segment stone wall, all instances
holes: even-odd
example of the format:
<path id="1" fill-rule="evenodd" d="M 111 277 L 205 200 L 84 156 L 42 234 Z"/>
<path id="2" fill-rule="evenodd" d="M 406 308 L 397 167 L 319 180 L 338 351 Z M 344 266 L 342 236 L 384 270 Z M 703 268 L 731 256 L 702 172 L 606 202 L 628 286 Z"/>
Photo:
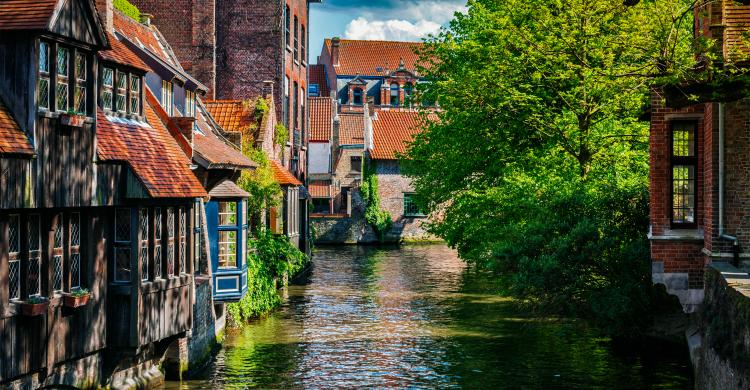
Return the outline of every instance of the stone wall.
<path id="1" fill-rule="evenodd" d="M 696 377 L 696 388 L 707 389 L 750 389 L 750 274 L 725 263 L 715 262 L 707 269 L 705 285 L 705 298 L 698 327 L 689 332 L 688 336 Z"/>
<path id="2" fill-rule="evenodd" d="M 214 313 L 214 305 L 212 297 L 212 287 L 207 278 L 204 283 L 196 283 L 195 289 L 195 302 L 193 308 L 193 324 L 188 350 L 189 374 L 202 368 L 210 359 L 214 350 L 217 346 L 217 335 L 224 330 L 217 326 L 216 317 Z"/>
<path id="3" fill-rule="evenodd" d="M 414 189 L 409 179 L 400 173 L 400 169 L 398 161 L 394 160 L 373 160 L 378 181 L 378 192 L 380 196 L 381 203 L 381 207 L 390 213 L 393 219 L 393 227 L 388 236 L 396 236 L 403 240 L 435 240 L 436 237 L 429 235 L 423 227 L 423 223 L 427 222 L 427 218 L 421 217 L 408 217 L 404 216 L 404 193 L 413 193 Z"/>

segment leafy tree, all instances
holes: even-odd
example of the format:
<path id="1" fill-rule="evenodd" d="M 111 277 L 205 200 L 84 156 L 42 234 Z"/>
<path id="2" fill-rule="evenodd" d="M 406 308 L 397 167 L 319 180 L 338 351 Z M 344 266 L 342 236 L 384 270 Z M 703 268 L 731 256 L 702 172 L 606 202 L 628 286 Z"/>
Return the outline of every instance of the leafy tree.
<path id="1" fill-rule="evenodd" d="M 584 316 L 616 332 L 646 308 L 649 283 L 647 233 L 648 124 L 639 120 L 649 103 L 649 89 L 652 85 L 687 78 L 695 66 L 691 0 L 623 2 L 602 0 L 470 0 L 467 14 L 457 14 L 450 26 L 426 42 L 421 71 L 430 81 L 421 92 L 423 99 L 439 101 L 442 111 L 412 143 L 405 166 L 428 210 L 442 216 L 430 229 L 458 249 L 463 259 L 497 271 L 508 279 L 508 291 L 540 308 Z"/>

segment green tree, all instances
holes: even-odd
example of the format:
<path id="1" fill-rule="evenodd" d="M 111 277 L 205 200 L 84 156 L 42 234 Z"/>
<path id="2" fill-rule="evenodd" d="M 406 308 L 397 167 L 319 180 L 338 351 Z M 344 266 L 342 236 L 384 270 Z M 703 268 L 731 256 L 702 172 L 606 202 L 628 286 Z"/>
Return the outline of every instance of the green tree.
<path id="1" fill-rule="evenodd" d="M 425 43 L 422 72 L 430 82 L 420 91 L 423 99 L 440 102 L 439 120 L 429 122 L 409 150 L 405 167 L 428 210 L 442 216 L 430 229 L 456 247 L 465 260 L 492 269 L 507 278 L 509 292 L 540 308 L 586 317 L 617 332 L 624 323 L 631 324 L 647 306 L 648 268 L 647 226 L 648 124 L 639 120 L 649 103 L 649 89 L 653 84 L 686 78 L 695 67 L 691 0 L 625 2 L 633 5 L 607 0 L 471 0 L 466 14 L 458 14 L 448 27 Z"/>

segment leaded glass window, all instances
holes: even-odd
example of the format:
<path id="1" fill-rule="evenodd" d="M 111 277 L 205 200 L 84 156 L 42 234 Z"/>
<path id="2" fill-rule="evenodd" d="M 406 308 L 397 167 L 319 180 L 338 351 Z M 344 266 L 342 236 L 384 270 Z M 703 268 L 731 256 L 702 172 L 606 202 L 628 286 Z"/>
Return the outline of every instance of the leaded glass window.
<path id="1" fill-rule="evenodd" d="M 140 77 L 131 75 L 130 82 L 130 105 L 129 109 L 131 114 L 140 114 L 140 97 L 141 79 Z"/>
<path id="2" fill-rule="evenodd" d="M 696 223 L 697 167 L 696 122 L 678 121 L 672 123 L 671 158 L 672 200 L 671 204 L 672 212 L 671 219 L 673 225 L 685 226 L 690 227 Z"/>
<path id="3" fill-rule="evenodd" d="M 115 108 L 117 112 L 124 113 L 126 112 L 126 101 L 127 75 L 120 71 L 116 71 L 116 95 Z"/>
<path id="4" fill-rule="evenodd" d="M 76 112 L 84 114 L 86 113 L 86 89 L 87 69 L 86 62 L 87 64 L 86 56 L 82 53 L 76 53 L 75 64 L 75 69 L 76 87 L 74 96 L 75 98 L 74 104 Z"/>
<path id="5" fill-rule="evenodd" d="M 219 252 L 218 254 L 219 268 L 237 268 L 237 231 L 219 231 Z"/>
<path id="6" fill-rule="evenodd" d="M 53 262 L 53 289 L 55 292 L 59 292 L 63 290 L 63 229 L 64 223 L 62 214 L 58 214 L 55 219 L 54 233 Z"/>
<path id="7" fill-rule="evenodd" d="M 187 225 L 185 209 L 184 207 L 180 207 L 179 210 L 179 263 L 180 273 L 187 273 L 187 243 L 186 239 L 187 233 Z"/>
<path id="8" fill-rule="evenodd" d="M 70 279 L 71 289 L 77 289 L 81 287 L 81 256 L 80 252 L 81 238 L 81 228 L 80 213 L 71 213 L 70 220 Z"/>
<path id="9" fill-rule="evenodd" d="M 35 214 L 28 217 L 27 226 L 27 241 L 29 257 L 28 259 L 27 278 L 27 282 L 28 296 L 36 296 L 41 294 L 41 242 L 40 219 L 39 215 Z"/>
<path id="10" fill-rule="evenodd" d="M 66 48 L 58 46 L 57 51 L 56 64 L 57 76 L 56 99 L 56 107 L 58 111 L 67 111 L 69 108 L 68 100 L 69 94 L 69 50 Z"/>
<path id="11" fill-rule="evenodd" d="M 9 297 L 11 300 L 20 299 L 20 219 L 20 215 L 10 215 L 9 218 Z"/>
<path id="12" fill-rule="evenodd" d="M 167 236 L 168 240 L 167 245 L 167 273 L 168 277 L 173 277 L 175 274 L 175 245 L 174 241 L 175 235 L 175 217 L 173 208 L 169 207 L 167 210 Z"/>
<path id="13" fill-rule="evenodd" d="M 424 214 L 417 203 L 414 199 L 414 194 L 404 193 L 404 211 L 403 216 L 424 216 Z"/>
<path id="14" fill-rule="evenodd" d="M 149 232 L 149 222 L 148 209 L 143 208 L 139 210 L 139 259 L 141 266 L 141 280 L 146 282 L 149 278 L 149 258 L 148 254 Z"/>
<path id="15" fill-rule="evenodd" d="M 154 209 L 154 276 L 155 280 L 162 277 L 162 261 L 163 257 L 162 250 L 162 217 L 161 208 L 158 207 Z"/>
<path id="16" fill-rule="evenodd" d="M 129 282 L 131 278 L 131 266 L 130 262 L 131 250 L 130 246 L 131 242 L 131 211 L 127 208 L 117 208 L 115 214 L 115 282 Z"/>
<path id="17" fill-rule="evenodd" d="M 50 80 L 50 69 L 49 46 L 48 42 L 40 41 L 39 46 L 39 62 L 38 66 L 39 76 L 37 87 L 37 104 L 39 108 L 49 108 Z"/>
<path id="18" fill-rule="evenodd" d="M 112 110 L 113 106 L 113 97 L 114 77 L 114 73 L 113 69 L 109 68 L 103 68 L 102 79 L 102 108 L 106 110 Z"/>

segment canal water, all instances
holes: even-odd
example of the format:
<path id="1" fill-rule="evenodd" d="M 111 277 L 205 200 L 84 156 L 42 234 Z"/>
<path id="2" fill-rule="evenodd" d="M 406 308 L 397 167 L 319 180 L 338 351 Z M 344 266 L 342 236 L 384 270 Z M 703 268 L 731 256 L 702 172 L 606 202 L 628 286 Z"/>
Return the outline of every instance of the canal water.
<path id="1" fill-rule="evenodd" d="M 540 321 L 527 316 L 498 294 L 489 276 L 467 268 L 450 249 L 440 245 L 395 248 L 351 247 L 317 249 L 314 258 L 314 268 L 305 284 L 288 288 L 288 298 L 282 308 L 268 317 L 228 333 L 225 345 L 205 371 L 204 379 L 166 384 L 169 389 L 228 388 L 317 389 L 340 388 L 470 388 L 493 389 L 541 388 L 546 389 L 692 389 L 690 364 L 686 347 L 654 342 L 624 345 L 596 336 L 581 325 L 570 321 Z"/>

